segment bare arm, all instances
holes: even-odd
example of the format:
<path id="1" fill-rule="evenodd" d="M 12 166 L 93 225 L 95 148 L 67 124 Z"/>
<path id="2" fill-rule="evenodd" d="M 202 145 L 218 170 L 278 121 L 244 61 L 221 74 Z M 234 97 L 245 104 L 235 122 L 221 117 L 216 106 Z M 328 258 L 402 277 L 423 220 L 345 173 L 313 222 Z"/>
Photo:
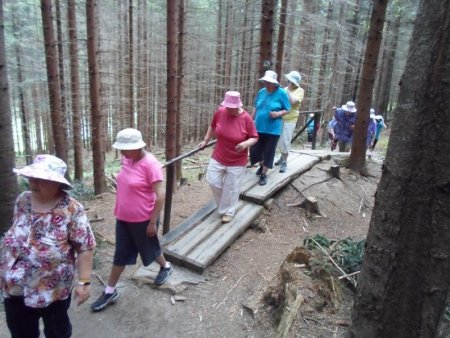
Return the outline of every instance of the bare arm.
<path id="1" fill-rule="evenodd" d="M 199 142 L 198 148 L 204 148 L 208 143 L 210 139 L 214 136 L 215 136 L 213 129 L 209 126 L 206 134 L 202 142 L 200 144 Z"/>
<path id="2" fill-rule="evenodd" d="M 162 181 L 159 181 L 152 184 L 153 189 L 155 192 L 156 196 L 156 200 L 152 214 L 149 223 L 147 227 L 147 235 L 148 237 L 152 237 L 156 235 L 157 233 L 156 223 L 159 217 L 161 211 L 164 205 L 165 197 L 165 191 L 164 186 Z"/>
<path id="3" fill-rule="evenodd" d="M 240 152 L 250 147 L 256 143 L 258 139 L 256 138 L 250 138 L 238 144 L 235 148 L 237 152 Z"/>
<path id="4" fill-rule="evenodd" d="M 77 300 L 77 306 L 83 303 L 89 298 L 90 294 L 90 284 L 92 271 L 93 257 L 93 250 L 89 250 L 78 253 L 77 260 L 79 279 L 75 287 L 75 297 Z"/>

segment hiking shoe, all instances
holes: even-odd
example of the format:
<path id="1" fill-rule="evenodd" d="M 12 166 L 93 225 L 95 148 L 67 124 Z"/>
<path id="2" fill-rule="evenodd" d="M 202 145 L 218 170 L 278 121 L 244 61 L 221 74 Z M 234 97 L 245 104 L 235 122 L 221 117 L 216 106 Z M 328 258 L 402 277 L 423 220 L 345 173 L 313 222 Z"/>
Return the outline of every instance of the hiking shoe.
<path id="1" fill-rule="evenodd" d="M 256 176 L 257 174 L 258 176 L 262 174 L 262 172 L 263 166 L 260 166 L 256 172 Z"/>
<path id="2" fill-rule="evenodd" d="M 278 166 L 282 164 L 283 162 L 283 158 L 281 155 L 280 157 L 275 163 L 274 161 L 274 165 Z"/>
<path id="3" fill-rule="evenodd" d="M 232 217 L 233 216 L 227 215 L 223 215 L 221 218 L 221 222 L 224 223 L 229 223 L 231 221 Z"/>
<path id="4" fill-rule="evenodd" d="M 159 272 L 154 281 L 154 284 L 159 285 L 161 285 L 165 283 L 174 269 L 173 268 L 171 264 L 169 267 L 161 267 Z"/>
<path id="5" fill-rule="evenodd" d="M 116 302 L 119 297 L 117 290 L 113 290 L 115 291 L 111 294 L 106 294 L 104 291 L 102 294 L 92 305 L 91 303 L 91 309 L 93 312 L 97 312 L 101 311 L 107 307 L 108 305 L 113 304 Z"/>
<path id="6" fill-rule="evenodd" d="M 265 185 L 267 182 L 267 176 L 265 174 L 261 174 L 260 177 L 260 178 L 258 182 L 259 185 Z"/>
<path id="7" fill-rule="evenodd" d="M 279 170 L 280 173 L 285 173 L 287 170 L 287 162 L 285 161 L 283 161 L 283 164 L 282 162 Z"/>

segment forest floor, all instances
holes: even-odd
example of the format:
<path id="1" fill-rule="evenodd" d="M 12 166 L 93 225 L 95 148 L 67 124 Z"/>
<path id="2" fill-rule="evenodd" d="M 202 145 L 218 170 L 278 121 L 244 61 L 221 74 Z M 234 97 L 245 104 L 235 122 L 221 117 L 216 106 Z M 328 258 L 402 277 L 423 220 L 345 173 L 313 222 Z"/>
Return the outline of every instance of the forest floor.
<path id="1" fill-rule="evenodd" d="M 73 302 L 70 312 L 73 328 L 73 337 L 85 338 L 196 337 L 275 337 L 277 331 L 279 311 L 261 297 L 280 282 L 280 267 L 288 255 L 296 248 L 302 246 L 305 238 L 319 234 L 333 240 L 351 238 L 357 240 L 365 239 L 370 222 L 376 189 L 381 173 L 382 158 L 385 149 L 381 148 L 367 163 L 369 175 L 364 178 L 341 167 L 341 180 L 335 178 L 323 180 L 333 160 L 323 161 L 304 174 L 276 195 L 270 208 L 265 210 L 258 220 L 258 225 L 247 230 L 201 275 L 194 276 L 194 282 L 184 283 L 177 296 L 181 297 L 180 301 L 174 301 L 168 289 L 151 287 L 148 283 L 140 283 L 131 277 L 136 274 L 136 267 L 128 267 L 118 285 L 120 297 L 117 303 L 98 313 L 91 313 L 89 306 L 103 291 L 101 280 L 107 281 L 114 251 L 114 219 L 112 213 L 114 202 L 114 194 L 108 193 L 84 203 L 94 230 L 99 237 L 94 262 L 94 271 L 100 278 L 93 278 L 91 300 L 77 308 Z M 350 322 L 353 293 L 348 283 L 337 278 L 341 274 L 331 267 L 331 289 L 326 287 L 322 281 L 314 279 L 311 273 L 305 272 L 300 279 L 290 281 L 300 283 L 296 286 L 301 292 L 303 301 L 286 337 L 343 337 Z M 173 227 L 180 223 L 212 198 L 208 185 L 198 174 L 206 170 L 208 153 L 185 162 L 185 173 L 190 171 L 188 182 L 177 190 L 173 198 L 171 223 Z M 316 197 L 323 217 L 310 217 L 300 206 L 291 206 L 302 200 L 300 190 L 304 195 Z M 3 315 L 0 319 L 0 337 L 8 336 Z M 185 269 L 175 266 L 173 278 Z M 306 270 L 310 265 L 295 264 L 295 268 Z M 168 283 L 173 283 L 172 276 Z"/>

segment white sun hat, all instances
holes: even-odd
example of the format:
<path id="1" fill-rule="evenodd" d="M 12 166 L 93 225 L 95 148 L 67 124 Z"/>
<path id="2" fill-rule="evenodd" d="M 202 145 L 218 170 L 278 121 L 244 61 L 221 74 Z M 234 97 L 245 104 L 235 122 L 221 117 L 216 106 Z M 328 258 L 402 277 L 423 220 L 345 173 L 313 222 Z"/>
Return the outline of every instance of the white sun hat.
<path id="1" fill-rule="evenodd" d="M 279 85 L 279 83 L 277 79 L 277 73 L 271 70 L 266 70 L 263 77 L 258 80 L 271 83 Z"/>
<path id="2" fill-rule="evenodd" d="M 135 150 L 144 148 L 147 144 L 143 141 L 141 132 L 139 130 L 132 128 L 127 128 L 118 132 L 116 139 L 116 141 L 112 146 L 119 150 Z"/>
<path id="3" fill-rule="evenodd" d="M 301 74 L 296 71 L 291 71 L 290 73 L 286 74 L 285 75 L 285 76 L 288 80 L 289 81 L 298 87 L 300 86 L 301 78 Z"/>
<path id="4" fill-rule="evenodd" d="M 27 178 L 33 178 L 51 181 L 60 183 L 63 185 L 62 189 L 67 190 L 74 188 L 64 176 L 67 170 L 67 166 L 65 162 L 57 157 L 52 155 L 46 154 L 37 155 L 32 164 L 19 169 L 15 168 L 13 170 L 17 175 L 23 176 Z"/>
<path id="5" fill-rule="evenodd" d="M 356 113 L 357 109 L 356 110 L 355 103 L 352 101 L 348 101 L 344 106 L 343 104 L 341 108 L 345 111 L 353 113 Z"/>

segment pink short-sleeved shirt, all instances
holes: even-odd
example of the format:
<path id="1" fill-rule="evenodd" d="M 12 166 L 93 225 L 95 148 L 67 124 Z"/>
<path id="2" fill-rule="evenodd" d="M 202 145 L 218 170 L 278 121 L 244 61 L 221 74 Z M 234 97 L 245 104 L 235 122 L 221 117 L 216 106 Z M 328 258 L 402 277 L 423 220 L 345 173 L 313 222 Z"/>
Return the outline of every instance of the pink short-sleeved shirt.
<path id="1" fill-rule="evenodd" d="M 128 222 L 142 222 L 150 219 L 156 202 L 156 194 L 153 189 L 152 184 L 158 182 L 163 181 L 162 165 L 151 153 L 147 153 L 143 158 L 136 162 L 123 157 L 121 169 L 117 177 L 117 185 L 116 200 L 114 214 L 117 219 Z"/>

